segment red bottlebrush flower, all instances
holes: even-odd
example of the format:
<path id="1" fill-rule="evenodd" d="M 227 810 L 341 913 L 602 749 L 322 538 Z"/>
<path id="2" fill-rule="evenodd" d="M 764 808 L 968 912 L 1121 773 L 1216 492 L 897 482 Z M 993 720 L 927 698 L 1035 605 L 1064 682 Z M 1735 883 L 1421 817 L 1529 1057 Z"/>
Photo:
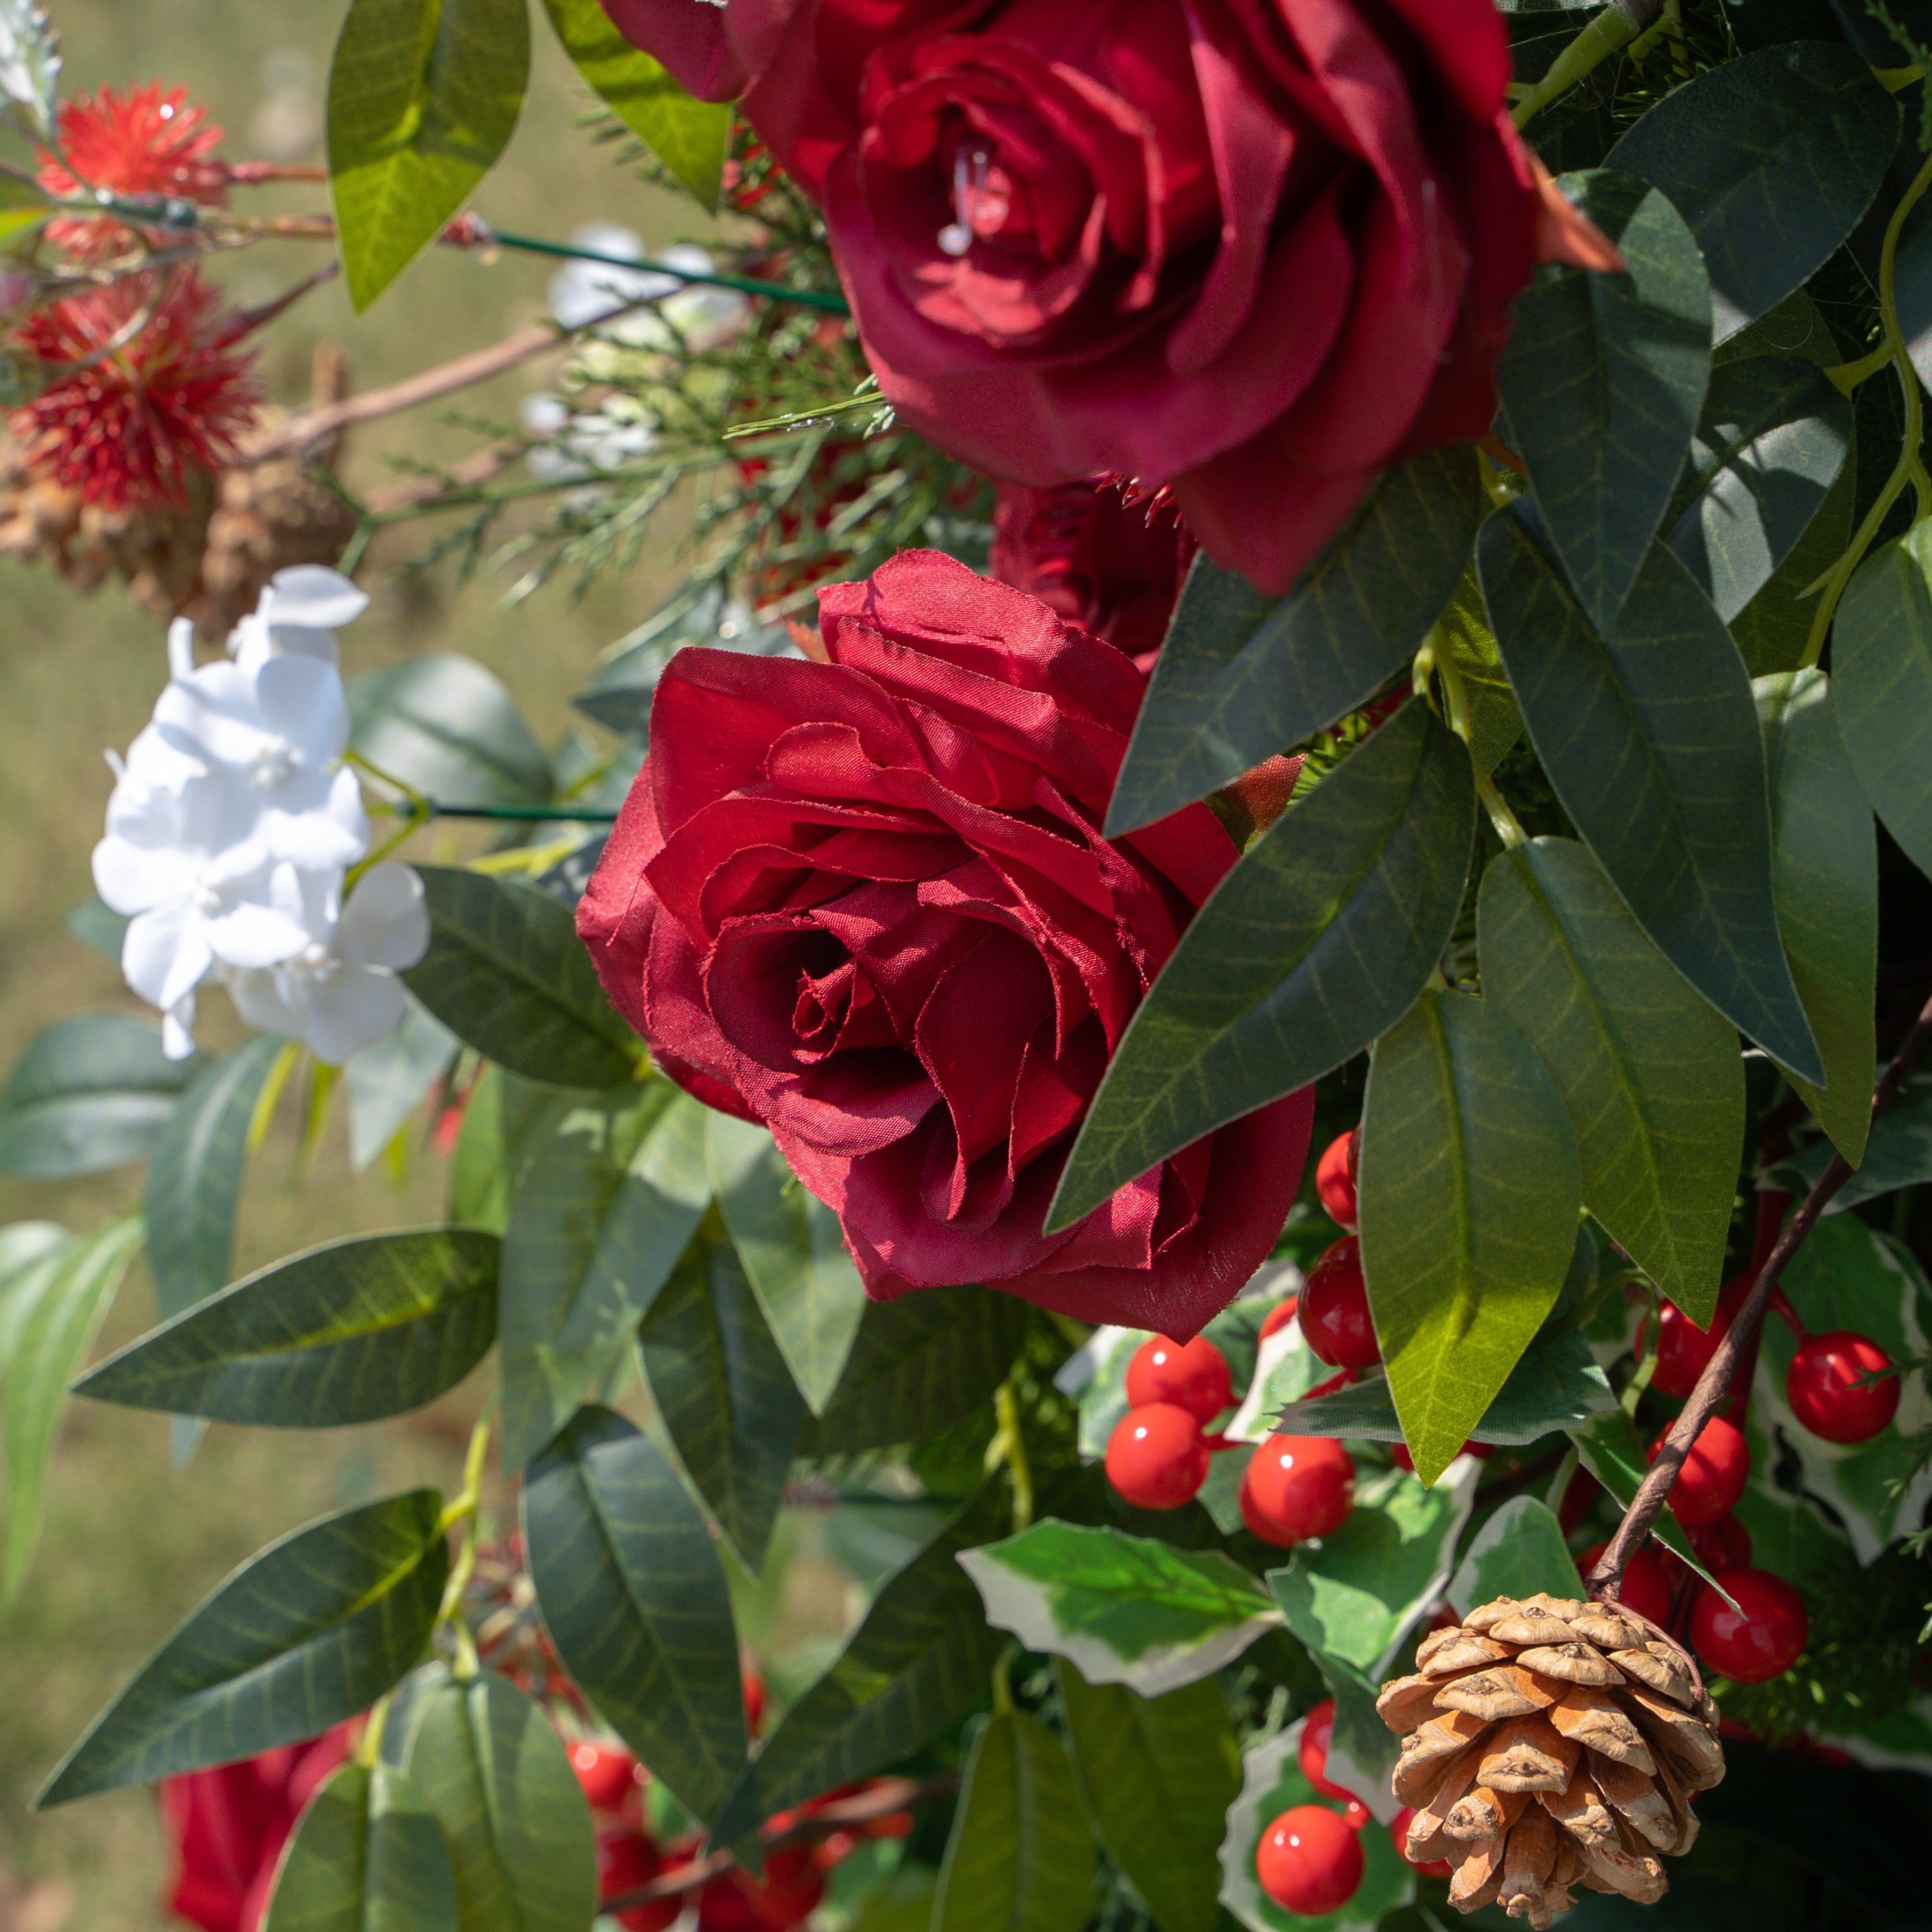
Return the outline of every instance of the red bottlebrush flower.
<path id="1" fill-rule="evenodd" d="M 189 269 L 171 272 L 155 299 L 156 278 L 142 275 L 62 299 L 31 315 L 20 331 L 20 345 L 46 368 L 52 379 L 41 395 L 14 413 L 10 428 L 43 474 L 80 493 L 84 502 L 113 508 L 142 501 L 184 502 L 186 479 L 194 470 L 212 471 L 233 454 L 236 437 L 251 424 L 260 393 L 250 356 L 234 348 L 235 323 L 220 313 L 218 292 Z M 152 301 L 153 314 L 130 331 Z"/>
<path id="2" fill-rule="evenodd" d="M 65 196 L 104 188 L 123 196 L 177 196 L 209 206 L 225 203 L 230 170 L 211 153 L 222 138 L 223 129 L 207 120 L 207 110 L 188 104 L 184 90 L 154 82 L 118 93 L 109 86 L 64 103 L 58 116 L 60 139 L 65 163 L 44 152 L 38 179 L 49 193 Z M 123 223 L 106 217 L 69 217 L 50 223 L 48 233 L 56 244 L 83 254 L 100 254 L 118 244 L 128 232 Z"/>

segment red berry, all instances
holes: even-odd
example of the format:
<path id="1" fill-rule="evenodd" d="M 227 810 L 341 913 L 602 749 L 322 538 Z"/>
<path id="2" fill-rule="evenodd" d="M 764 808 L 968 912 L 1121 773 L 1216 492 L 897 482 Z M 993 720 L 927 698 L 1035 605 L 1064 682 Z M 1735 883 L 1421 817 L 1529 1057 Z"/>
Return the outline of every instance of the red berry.
<path id="1" fill-rule="evenodd" d="M 1334 1366 L 1354 1369 L 1368 1368 L 1379 1361 L 1379 1349 L 1371 1318 L 1357 1237 L 1348 1236 L 1330 1246 L 1309 1273 L 1300 1298 L 1300 1322 L 1310 1348 L 1319 1359 Z"/>
<path id="2" fill-rule="evenodd" d="M 1184 1345 L 1156 1335 L 1137 1349 L 1126 1372 L 1126 1390 L 1130 1406 L 1136 1408 L 1156 1403 L 1170 1404 L 1187 1411 L 1204 1426 L 1233 1404 L 1231 1378 L 1227 1360 L 1214 1343 L 1203 1335 Z"/>
<path id="3" fill-rule="evenodd" d="M 1104 1457 L 1106 1474 L 1114 1490 L 1129 1503 L 1146 1510 L 1179 1508 L 1194 1496 L 1207 1479 L 1211 1460 L 1197 1420 L 1190 1412 L 1168 1403 L 1156 1403 L 1130 1409 L 1114 1426 Z"/>
<path id="4" fill-rule="evenodd" d="M 1406 1844 L 1406 1836 L 1409 1824 L 1415 1814 L 1416 1808 L 1406 1806 L 1399 1810 L 1389 1828 L 1390 1839 L 1397 1855 L 1420 1875 L 1437 1878 L 1446 1878 L 1452 1875 L 1454 1868 L 1447 1859 L 1419 1862 L 1409 1859 Z"/>
<path id="5" fill-rule="evenodd" d="M 1713 1418 L 1693 1443 L 1669 1496 L 1670 1505 L 1681 1525 L 1687 1530 L 1711 1524 L 1731 1510 L 1742 1496 L 1750 1466 L 1749 1449 L 1742 1433 L 1723 1418 Z M 1663 1440 L 1661 1436 L 1650 1450 L 1650 1460 L 1654 1462 Z"/>
<path id="6" fill-rule="evenodd" d="M 741 1670 L 741 1689 L 748 1732 L 754 1739 L 760 1735 L 766 1696 L 763 1681 L 755 1670 L 746 1666 Z"/>
<path id="7" fill-rule="evenodd" d="M 1298 1310 L 1299 1295 L 1291 1294 L 1272 1308 L 1263 1321 L 1258 1339 L 1264 1341 L 1294 1320 Z"/>
<path id="8" fill-rule="evenodd" d="M 1802 1599 L 1790 1583 L 1771 1573 L 1754 1569 L 1736 1569 L 1719 1573 L 1719 1580 L 1738 1605 L 1734 1610 L 1716 1590 L 1707 1586 L 1701 1589 L 1692 1610 L 1690 1626 L 1690 1640 L 1700 1658 L 1713 1670 L 1737 1683 L 1763 1682 L 1786 1671 L 1803 1652 L 1808 1634 L 1808 1616 Z"/>
<path id="9" fill-rule="evenodd" d="M 1890 1424 L 1899 1404 L 1900 1378 L 1894 1374 L 1876 1382 L 1862 1383 L 1862 1378 L 1891 1366 L 1886 1354 L 1868 1337 L 1850 1330 L 1812 1335 L 1797 1349 L 1786 1374 L 1786 1396 L 1793 1412 L 1803 1427 L 1826 1441 L 1843 1444 L 1864 1442 L 1878 1434 Z"/>
<path id="10" fill-rule="evenodd" d="M 579 1740 L 568 1746 L 569 1761 L 590 1805 L 595 1810 L 614 1810 L 619 1808 L 637 1786 L 637 1760 L 622 1747 L 606 1747 L 587 1740 Z"/>
<path id="11" fill-rule="evenodd" d="M 1667 1624 L 1672 1607 L 1672 1587 L 1670 1569 L 1660 1552 L 1647 1543 L 1636 1552 L 1625 1568 L 1621 1588 L 1621 1600 L 1636 1614 L 1660 1625 Z M 1576 1558 L 1580 1576 L 1586 1579 L 1609 1546 L 1606 1540 L 1592 1546 Z"/>
<path id="12" fill-rule="evenodd" d="M 601 1901 L 642 1887 L 657 1876 L 662 1866 L 658 1848 L 650 1838 L 632 1826 L 614 1826 L 598 1833 L 596 1842 L 598 1896 Z M 680 1916 L 684 1902 L 681 1896 L 674 1895 L 652 1903 L 627 1908 L 615 1915 L 617 1923 L 629 1932 L 662 1932 Z"/>
<path id="13" fill-rule="evenodd" d="M 1353 1897 L 1362 1880 L 1365 1858 L 1359 1837 L 1337 1814 L 1319 1804 L 1293 1806 L 1276 1817 L 1264 1829 L 1256 1854 L 1256 1875 L 1263 1892 L 1284 1911 L 1304 1916 L 1318 1916 L 1334 1911 Z"/>
<path id="14" fill-rule="evenodd" d="M 1263 1540 L 1283 1548 L 1333 1532 L 1351 1514 L 1355 1472 L 1352 1461 L 1340 1442 L 1328 1438 L 1273 1434 L 1257 1447 L 1243 1477 L 1238 1498 L 1240 1513 L 1249 1528 Z"/>
<path id="15" fill-rule="evenodd" d="M 1352 1131 L 1334 1139 L 1321 1156 L 1316 1173 L 1316 1190 L 1323 1208 L 1334 1220 L 1345 1228 L 1354 1228 L 1358 1221 L 1358 1191 L 1352 1168 L 1354 1160 L 1355 1132 Z"/>
<path id="16" fill-rule="evenodd" d="M 1327 1779 L 1325 1769 L 1333 1731 L 1335 1710 L 1334 1700 L 1329 1697 L 1318 1703 L 1308 1712 L 1304 1723 L 1298 1746 L 1299 1763 L 1304 1774 L 1318 1792 L 1330 1798 L 1354 1802 L 1354 1793 Z"/>
<path id="17" fill-rule="evenodd" d="M 1747 1528 L 1733 1514 L 1726 1514 L 1714 1522 L 1686 1534 L 1692 1550 L 1705 1568 L 1713 1572 L 1749 1566 L 1753 1552 L 1752 1540 Z"/>

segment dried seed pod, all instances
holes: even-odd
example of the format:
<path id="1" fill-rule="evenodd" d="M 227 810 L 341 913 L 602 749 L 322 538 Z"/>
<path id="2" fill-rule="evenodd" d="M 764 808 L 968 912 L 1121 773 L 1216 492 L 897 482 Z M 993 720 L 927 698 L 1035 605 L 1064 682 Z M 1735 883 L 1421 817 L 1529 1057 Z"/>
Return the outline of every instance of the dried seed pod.
<path id="1" fill-rule="evenodd" d="M 1604 1801 L 1589 1769 L 1580 1769 L 1563 1792 L 1541 1794 L 1538 1802 L 1580 1846 L 1586 1844 L 1618 1842 L 1614 1816 Z"/>
<path id="2" fill-rule="evenodd" d="M 1561 1734 L 1608 1759 L 1626 1764 L 1648 1775 L 1655 1770 L 1655 1760 L 1634 1720 L 1610 1693 L 1586 1686 L 1568 1687 L 1565 1696 L 1550 1706 L 1546 1714 Z"/>
<path id="3" fill-rule="evenodd" d="M 1478 1784 L 1449 1809 L 1442 1828 L 1448 1838 L 1471 1842 L 1504 1833 L 1514 1825 L 1530 1801 L 1528 1793 L 1499 1792 Z"/>
<path id="4" fill-rule="evenodd" d="M 1569 1889 L 1579 1879 L 1581 1868 L 1578 1850 L 1573 1841 L 1559 1831 L 1553 1866 L 1545 1888 L 1545 1909 L 1552 1919 L 1570 1909 L 1574 1902 Z"/>
<path id="5" fill-rule="evenodd" d="M 1532 1805 L 1510 1833 L 1505 1847 L 1503 1876 L 1498 1899 L 1511 1918 L 1528 1918 L 1537 1932 L 1544 1932 L 1552 1917 L 1546 1903 L 1547 1884 L 1556 1862 L 1560 1834 L 1553 1820 L 1539 1807 Z"/>
<path id="6" fill-rule="evenodd" d="M 1585 1599 L 1557 1598 L 1546 1592 L 1537 1592 L 1522 1600 L 1525 1606 L 1539 1609 L 1553 1616 L 1569 1622 L 1592 1606 Z"/>
<path id="7" fill-rule="evenodd" d="M 1376 1709 L 1389 1729 L 1400 1735 L 1408 1732 L 1437 1713 L 1436 1696 L 1444 1687 L 1443 1681 L 1416 1674 L 1392 1680 L 1384 1685 L 1376 1700 Z"/>
<path id="8" fill-rule="evenodd" d="M 1619 1894 L 1642 1904 L 1654 1904 L 1669 1887 L 1661 1864 L 1654 1857 L 1627 1851 L 1620 1844 L 1580 1844 L 1579 1851 L 1587 1883 L 1594 1889 Z"/>
<path id="9" fill-rule="evenodd" d="M 1506 1841 L 1502 1836 L 1478 1840 L 1468 1846 L 1450 1882 L 1449 1901 L 1466 1913 L 1496 1901 L 1502 1880 Z"/>
<path id="10" fill-rule="evenodd" d="M 1451 1712 L 1425 1721 L 1405 1738 L 1391 1780 L 1393 1790 L 1403 1803 L 1420 1806 L 1438 1788 L 1451 1761 L 1465 1748 L 1484 1736 L 1489 1727 L 1468 1714 Z"/>
<path id="11" fill-rule="evenodd" d="M 1454 1680 L 1436 1690 L 1433 1705 L 1437 1711 L 1456 1708 L 1492 1722 L 1547 1708 L 1559 1693 L 1519 1666 L 1504 1665 L 1474 1672 Z"/>
<path id="12" fill-rule="evenodd" d="M 1564 1738 L 1542 1713 L 1511 1719 L 1496 1730 L 1478 1768 L 1480 1782 L 1499 1791 L 1516 1792 L 1558 1791 L 1568 1786 L 1581 1754 L 1578 1746 Z"/>
<path id="13" fill-rule="evenodd" d="M 1641 1837 L 1660 1850 L 1673 1850 L 1679 1834 L 1677 1822 L 1669 1801 L 1653 1778 L 1625 1766 L 1607 1761 L 1594 1767 L 1595 1780 L 1604 1798 Z"/>
<path id="14" fill-rule="evenodd" d="M 1666 1762 L 1659 1762 L 1655 1772 L 1655 1782 L 1670 1805 L 1677 1826 L 1677 1836 L 1674 1844 L 1663 1848 L 1671 1856 L 1681 1856 L 1689 1851 L 1696 1841 L 1700 1828 L 1688 1796 Z"/>
<path id="15" fill-rule="evenodd" d="M 1579 1636 L 1607 1653 L 1643 1647 L 1648 1639 L 1648 1630 L 1634 1619 L 1605 1605 L 1589 1604 L 1578 1615 L 1567 1619 Z"/>
<path id="16" fill-rule="evenodd" d="M 1522 1606 L 1516 1600 L 1504 1595 L 1473 1611 L 1463 1619 L 1462 1628 L 1467 1631 L 1485 1634 L 1493 1624 L 1518 1612 Z"/>
<path id="17" fill-rule="evenodd" d="M 1566 1682 L 1604 1688 L 1615 1687 L 1627 1682 L 1622 1671 L 1591 1645 L 1580 1640 L 1565 1642 L 1559 1645 L 1527 1648 L 1519 1653 L 1516 1660 L 1524 1667 Z"/>
<path id="18" fill-rule="evenodd" d="M 1437 1679 L 1471 1669 L 1510 1660 L 1514 1653 L 1506 1646 L 1489 1637 L 1458 1630 L 1436 1634 L 1450 1640 L 1431 1648 L 1426 1643 L 1418 1652 L 1418 1669 L 1424 1675 Z"/>
<path id="19" fill-rule="evenodd" d="M 1611 1660 L 1630 1677 L 1687 1709 L 1694 1704 L 1695 1696 L 1693 1683 L 1682 1656 L 1671 1646 L 1652 1641 L 1642 1647 L 1612 1654 Z"/>
<path id="20" fill-rule="evenodd" d="M 1492 1640 L 1516 1646 L 1558 1645 L 1576 1641 L 1578 1634 L 1568 1621 L 1556 1616 L 1540 1604 L 1526 1603 L 1512 1616 L 1492 1624 L 1488 1634 Z"/>
<path id="21" fill-rule="evenodd" d="M 1618 1695 L 1649 1740 L 1670 1762 L 1685 1790 L 1694 1792 L 1710 1788 L 1721 1781 L 1724 1768 L 1723 1752 L 1714 1726 L 1642 1685 L 1627 1683 Z"/>

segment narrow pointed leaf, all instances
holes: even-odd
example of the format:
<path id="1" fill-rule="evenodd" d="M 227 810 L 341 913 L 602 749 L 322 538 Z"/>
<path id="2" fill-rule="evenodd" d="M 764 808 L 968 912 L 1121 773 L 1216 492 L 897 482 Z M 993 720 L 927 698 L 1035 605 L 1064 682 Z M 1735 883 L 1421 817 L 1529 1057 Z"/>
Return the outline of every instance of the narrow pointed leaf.
<path id="1" fill-rule="evenodd" d="M 1473 836 L 1476 802 L 1467 751 L 1424 704 L 1412 703 L 1382 726 L 1248 850 L 1198 913 L 1129 1024 L 1077 1138 L 1045 1224 L 1048 1232 L 1071 1225 L 1124 1185 L 1207 1133 L 1318 1078 L 1357 1053 L 1402 1015 L 1436 967 L 1460 906 Z"/>
<path id="2" fill-rule="evenodd" d="M 104 1171 L 148 1157 L 184 1090 L 208 1063 L 200 1055 L 174 1062 L 164 1057 L 159 1028 L 121 1014 L 74 1015 L 45 1029 L 30 1042 L 0 1094 L 0 1173 L 31 1178 L 61 1179 Z"/>
<path id="3" fill-rule="evenodd" d="M 428 1640 L 448 1570 L 448 1551 L 436 1492 L 420 1490 L 325 1516 L 271 1545 L 239 1568 L 182 1624 L 74 1748 L 35 1801 L 39 1808 L 176 1773 L 236 1760 L 310 1737 L 367 1708 L 412 1666 Z"/>
<path id="4" fill-rule="evenodd" d="M 1593 1418 L 1586 1426 L 1568 1430 L 1583 1468 L 1604 1487 L 1618 1509 L 1627 1508 L 1648 1468 L 1644 1444 L 1633 1423 L 1618 1406 Z M 1666 1509 L 1658 1516 L 1652 1534 L 1707 1582 L 1714 1580 L 1696 1556 L 1672 1512 Z"/>
<path id="5" fill-rule="evenodd" d="M 351 1762 L 338 1767 L 306 1808 L 280 1863 L 262 1932 L 460 1932 L 454 1869 L 440 1830 L 421 1794 L 399 1768 L 380 1762 L 373 1766 Z"/>
<path id="6" fill-rule="evenodd" d="M 556 1098 L 554 1090 L 506 1072 L 500 1066 L 486 1064 L 476 1079 L 465 1104 L 449 1176 L 449 1220 L 500 1234 L 507 1228 L 511 1186 L 516 1171 L 522 1163 L 527 1142 Z"/>
<path id="7" fill-rule="evenodd" d="M 1574 1254 L 1581 1190 L 1576 1142 L 1560 1095 L 1529 1044 L 1486 1000 L 1430 990 L 1376 1046 L 1366 1088 L 1360 1156 L 1360 1242 L 1370 1302 L 1395 1406 L 1420 1478 L 1432 1484 L 1480 1419 L 1555 1303 Z"/>
<path id="8" fill-rule="evenodd" d="M 64 1227 L 50 1221 L 25 1221 L 0 1226 L 0 1377 L 4 1377 L 21 1326 L 37 1298 L 45 1265 L 75 1239 Z"/>
<path id="9" fill-rule="evenodd" d="M 737 1641 L 725 1576 L 704 1520 L 668 1462 L 645 1436 L 610 1410 L 586 1407 L 531 1468 L 523 1495 L 523 1520 L 540 1614 L 566 1672 L 616 1732 L 694 1817 L 713 1819 L 746 1759 L 746 1732 Z"/>
<path id="10" fill-rule="evenodd" d="M 1524 518 L 1511 512 L 1491 519 L 1478 546 L 1485 602 L 1535 748 L 1561 802 L 1634 915 L 1676 968 L 1722 1014 L 1802 1078 L 1822 1080 L 1823 1070 L 1784 955 L 1776 916 L 1762 746 L 1747 675 L 1721 622 L 1682 566 L 1661 546 L 1654 547 L 1622 618 L 1606 634 L 1589 624 Z"/>

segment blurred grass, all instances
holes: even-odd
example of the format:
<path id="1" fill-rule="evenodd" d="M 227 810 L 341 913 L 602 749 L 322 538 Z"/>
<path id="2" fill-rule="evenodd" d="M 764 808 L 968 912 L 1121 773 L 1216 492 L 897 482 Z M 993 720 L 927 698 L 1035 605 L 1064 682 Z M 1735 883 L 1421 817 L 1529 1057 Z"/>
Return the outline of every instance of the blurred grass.
<path id="1" fill-rule="evenodd" d="M 171 1468 L 166 1419 L 88 1403 L 70 1406 L 53 1462 L 42 1550 L 21 1601 L 0 1623 L 0 1870 L 70 1879 L 79 1890 L 72 1924 L 93 1932 L 149 1932 L 167 1923 L 158 1904 L 164 1861 L 151 1795 L 135 1790 L 34 1819 L 25 1807 L 57 1756 L 176 1620 L 248 1553 L 316 1514 L 418 1482 L 452 1482 L 468 1410 L 461 1390 L 424 1416 L 382 1428 L 315 1436 L 213 1430 L 186 1473 Z M 103 748 L 125 745 L 145 721 L 165 670 L 161 628 L 116 586 L 82 599 L 48 571 L 0 565 L 0 1069 L 47 1022 L 84 1007 L 133 1005 L 116 971 L 64 934 L 62 915 L 92 891 L 87 865 L 110 782 Z M 344 0 L 308 7 L 240 0 L 51 0 L 73 88 L 156 79 L 184 86 L 227 130 L 226 155 L 319 159 L 321 91 Z M 512 612 L 500 608 L 503 579 L 394 578 L 420 530 L 388 539 L 362 573 L 376 603 L 344 640 L 352 673 L 431 649 L 470 652 L 506 680 L 545 742 L 555 742 L 600 649 L 649 614 L 670 574 L 663 562 L 599 584 L 580 602 L 556 589 Z M 303 400 L 314 345 L 325 338 L 346 349 L 358 387 L 374 387 L 524 326 L 542 312 L 549 263 L 508 254 L 492 266 L 448 250 L 431 251 L 360 320 L 335 286 L 310 296 L 268 334 L 263 369 L 278 400 Z M 510 152 L 475 205 L 500 225 L 558 237 L 592 218 L 621 220 L 658 246 L 704 229 L 702 212 L 639 184 L 574 127 L 587 100 L 538 19 L 531 98 Z M 296 1106 L 285 1101 L 282 1123 L 250 1172 L 237 1248 L 238 1270 L 334 1234 L 440 1218 L 442 1162 L 422 1150 L 400 1190 L 378 1172 L 351 1175 L 338 1117 L 312 1173 L 296 1174 Z M 0 1181 L 0 1221 L 41 1216 L 87 1228 L 137 1201 L 141 1174 L 133 1170 L 69 1184 Z M 362 488 L 382 481 L 386 455 L 455 456 L 476 446 L 473 434 L 436 421 L 434 410 L 370 427 L 352 446 L 346 470 Z M 318 244 L 280 242 L 224 262 L 222 274 L 240 301 L 265 301 L 316 264 Z M 542 385 L 542 363 L 452 400 L 464 412 L 512 421 L 520 394 Z M 104 1348 L 136 1334 L 153 1318 L 147 1281 L 137 1267 L 110 1322 Z M 237 192 L 250 208 L 322 206 L 319 188 Z M 225 1000 L 208 999 L 210 1044 L 225 1043 Z"/>

